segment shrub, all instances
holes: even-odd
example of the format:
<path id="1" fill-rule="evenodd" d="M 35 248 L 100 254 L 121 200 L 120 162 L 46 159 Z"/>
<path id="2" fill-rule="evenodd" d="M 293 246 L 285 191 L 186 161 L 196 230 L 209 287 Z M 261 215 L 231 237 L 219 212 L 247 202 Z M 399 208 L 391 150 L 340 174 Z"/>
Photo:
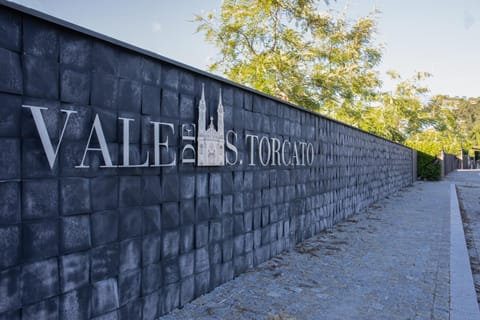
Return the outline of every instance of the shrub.
<path id="1" fill-rule="evenodd" d="M 441 165 L 440 160 L 436 157 L 426 153 L 417 150 L 417 173 L 418 177 L 429 180 L 441 180 Z"/>

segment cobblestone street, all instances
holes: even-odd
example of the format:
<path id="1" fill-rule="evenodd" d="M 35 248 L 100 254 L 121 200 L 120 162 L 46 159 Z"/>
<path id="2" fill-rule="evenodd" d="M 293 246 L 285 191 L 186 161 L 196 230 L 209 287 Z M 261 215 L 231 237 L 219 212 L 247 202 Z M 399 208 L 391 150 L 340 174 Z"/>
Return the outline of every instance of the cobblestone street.
<path id="1" fill-rule="evenodd" d="M 405 189 L 387 199 L 381 200 L 364 212 L 356 215 L 298 246 L 293 250 L 277 257 L 225 284 L 161 319 L 449 319 L 449 182 L 418 182 L 413 186 Z"/>

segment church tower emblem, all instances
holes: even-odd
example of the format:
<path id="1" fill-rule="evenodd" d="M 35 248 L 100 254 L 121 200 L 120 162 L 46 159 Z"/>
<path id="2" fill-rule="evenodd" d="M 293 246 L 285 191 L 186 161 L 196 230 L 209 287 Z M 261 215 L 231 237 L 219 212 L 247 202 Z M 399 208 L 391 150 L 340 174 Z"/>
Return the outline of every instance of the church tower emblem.
<path id="1" fill-rule="evenodd" d="M 217 109 L 217 128 L 215 128 L 213 117 L 210 117 L 210 121 L 208 127 L 206 125 L 206 105 L 204 89 L 204 84 L 202 84 L 202 91 L 201 98 L 199 102 L 198 123 L 197 150 L 197 166 L 225 166 L 225 157 L 224 148 L 225 144 L 224 131 L 224 111 L 222 101 L 222 94 L 220 88 L 219 97 L 219 101 Z"/>

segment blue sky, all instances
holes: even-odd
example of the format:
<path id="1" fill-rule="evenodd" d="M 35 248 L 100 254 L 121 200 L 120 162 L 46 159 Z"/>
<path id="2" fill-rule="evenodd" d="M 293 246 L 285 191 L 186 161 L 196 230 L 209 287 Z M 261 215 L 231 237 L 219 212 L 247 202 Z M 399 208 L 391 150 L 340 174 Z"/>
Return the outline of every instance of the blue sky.
<path id="1" fill-rule="evenodd" d="M 400 1 L 388 0 L 331 1 L 330 9 L 342 11 L 347 6 L 347 16 L 356 17 L 367 14 L 375 8 L 380 10 L 377 41 L 384 46 L 383 60 L 379 68 L 382 74 L 389 70 L 397 70 L 405 79 L 411 76 L 417 71 L 428 71 L 434 75 L 426 83 L 431 90 L 431 94 L 448 94 L 454 96 L 480 96 L 480 0 L 406 0 Z M 216 53 L 216 49 L 204 41 L 203 34 L 195 33 L 197 25 L 191 21 L 195 14 L 220 10 L 221 0 L 95 0 L 14 0 L 16 2 L 87 28 L 204 70 Z M 383 76 L 385 90 L 391 90 L 392 83 Z"/>

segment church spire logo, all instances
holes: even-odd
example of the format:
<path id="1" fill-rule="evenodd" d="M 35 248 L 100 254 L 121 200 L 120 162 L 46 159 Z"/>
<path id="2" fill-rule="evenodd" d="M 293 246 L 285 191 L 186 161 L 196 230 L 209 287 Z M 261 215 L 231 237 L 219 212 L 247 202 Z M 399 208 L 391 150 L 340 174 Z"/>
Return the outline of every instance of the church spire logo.
<path id="1" fill-rule="evenodd" d="M 224 111 L 222 101 L 222 93 L 220 88 L 219 97 L 219 101 L 217 109 L 217 127 L 215 128 L 213 115 L 210 117 L 210 121 L 207 129 L 206 122 L 206 104 L 204 88 L 204 84 L 202 84 L 202 91 L 201 98 L 199 102 L 198 113 L 198 125 L 197 148 L 197 166 L 225 166 L 225 157 L 224 148 L 225 144 L 224 127 Z"/>

